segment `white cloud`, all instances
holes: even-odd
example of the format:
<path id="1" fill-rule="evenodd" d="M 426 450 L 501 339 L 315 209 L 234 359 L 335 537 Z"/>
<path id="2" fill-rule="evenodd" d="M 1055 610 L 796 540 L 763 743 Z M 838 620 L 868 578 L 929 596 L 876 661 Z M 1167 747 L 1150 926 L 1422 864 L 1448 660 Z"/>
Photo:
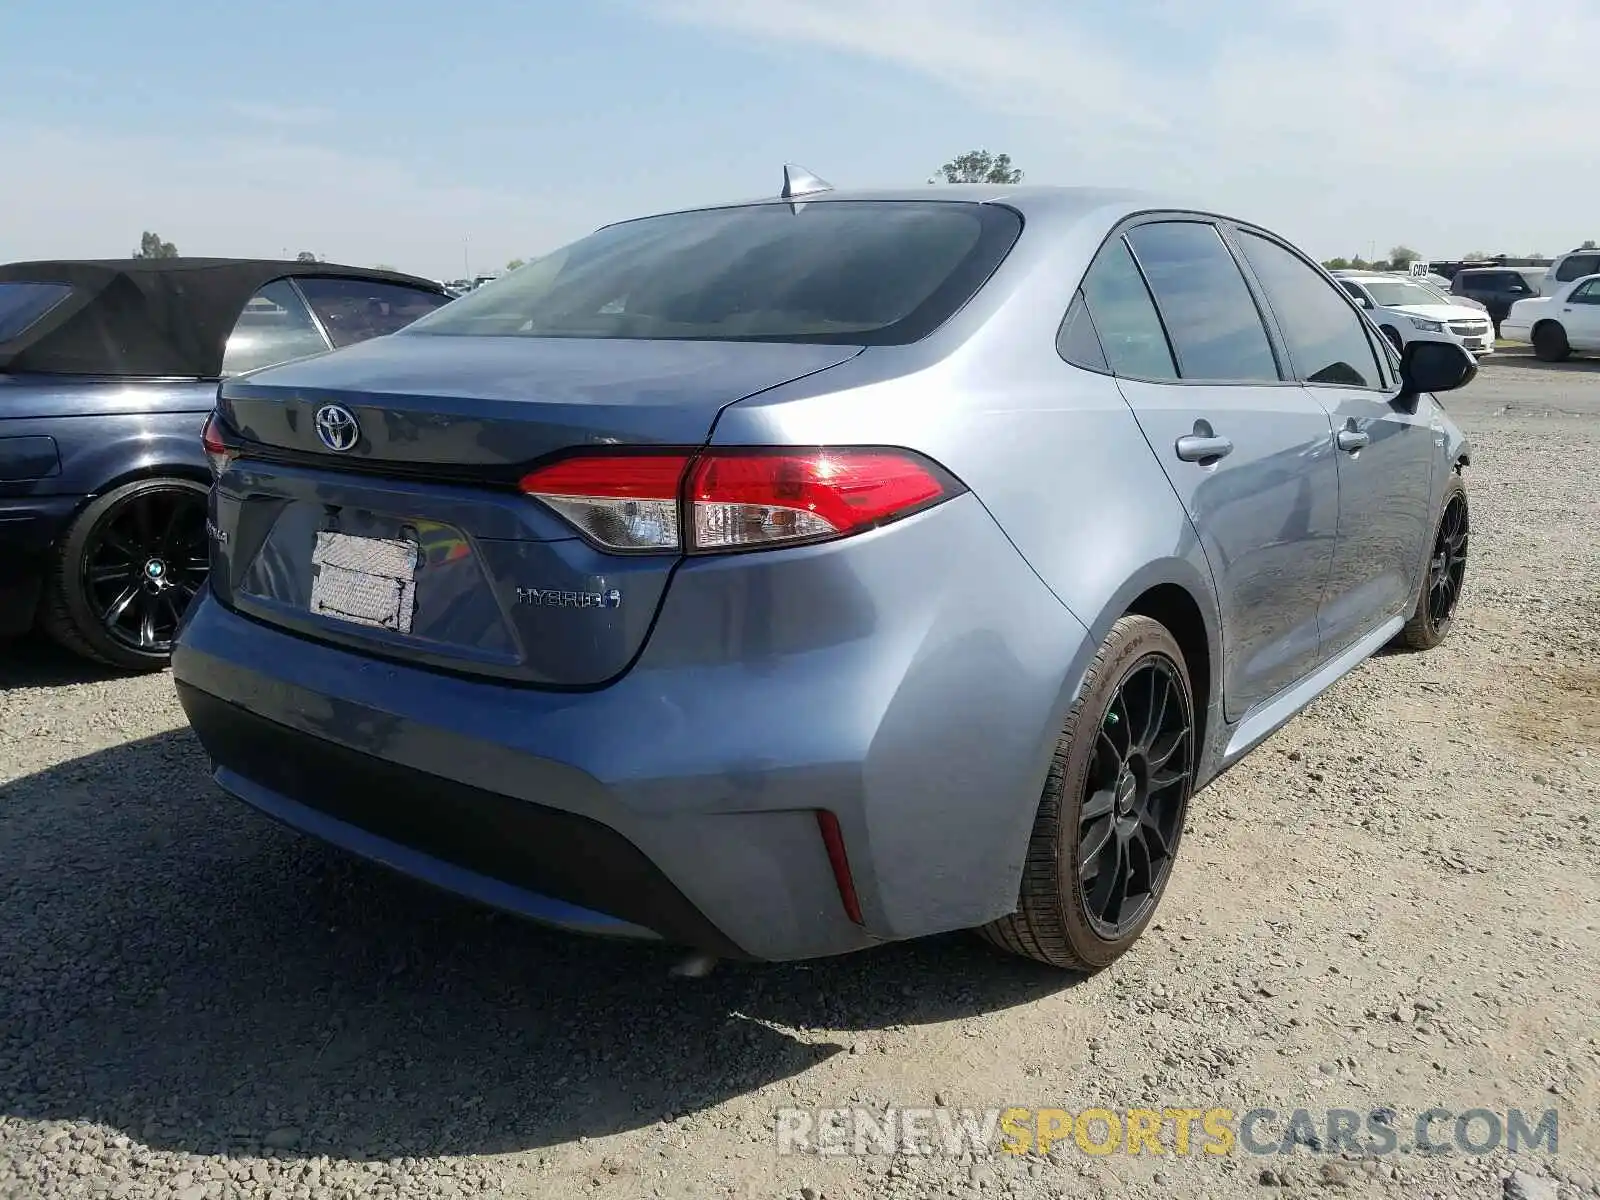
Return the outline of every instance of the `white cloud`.
<path id="1" fill-rule="evenodd" d="M 525 257 L 585 232 L 596 224 L 580 197 L 558 188 L 534 195 L 456 185 L 395 162 L 334 151 L 311 142 L 268 133 L 221 138 L 111 136 L 78 129 L 9 126 L 0 120 L 0 161 L 28 164 L 27 187 L 8 188 L 6 219 L 0 226 L 0 261 L 52 257 L 122 257 L 136 249 L 142 230 L 155 230 L 188 255 L 291 257 L 302 248 L 356 265 L 389 264 L 427 276 L 453 278 L 464 272 L 464 248 L 474 270 L 498 269 L 511 257 Z"/>
<path id="2" fill-rule="evenodd" d="M 252 102 L 236 101 L 227 105 L 230 112 L 249 121 L 271 126 L 310 126 L 323 123 L 331 115 L 327 110 L 313 107 L 288 106 L 270 102 Z"/>
<path id="3" fill-rule="evenodd" d="M 1271 0 L 1212 7 L 1208 17 L 1168 0 L 1123 9 L 1121 29 L 1092 25 L 1059 0 L 759 0 L 653 0 L 652 14 L 763 41 L 805 44 L 918 73 L 957 92 L 996 117 L 996 148 L 1011 149 L 1033 181 L 1088 181 L 1199 189 L 1204 198 L 1277 226 L 1321 254 L 1367 247 L 1366 238 L 1405 238 L 1429 254 L 1458 254 L 1471 248 L 1552 251 L 1569 238 L 1595 236 L 1591 195 L 1600 183 L 1600 156 L 1585 153 L 1600 106 L 1600 73 L 1593 70 L 1593 47 L 1600 43 L 1600 7 L 1591 0 L 1543 0 L 1536 12 L 1495 0 Z M 1057 137 L 1011 137 L 1007 117 L 1058 130 Z"/>
<path id="4" fill-rule="evenodd" d="M 1062 22 L 1045 0 L 1017 0 L 979 4 L 949 0 L 658 0 L 649 11 L 666 18 L 724 28 L 775 41 L 799 41 L 884 61 L 932 75 L 1000 111 L 1027 117 L 1059 112 L 1062 104 L 1076 105 L 1079 115 L 1121 130 L 1169 127 L 1171 116 L 1146 103 L 1136 75 L 1096 37 Z M 1049 32 L 1042 42 L 1035 34 L 1041 28 Z"/>
<path id="5" fill-rule="evenodd" d="M 518 184 L 460 185 L 411 159 L 335 144 L 347 134 L 326 110 L 248 97 L 222 109 L 236 132 L 222 139 L 172 131 L 139 137 L 0 114 L 0 161 L 26 165 L 26 186 L 7 188 L 0 258 L 126 254 L 152 228 L 188 253 L 290 255 L 303 248 L 355 263 L 386 262 L 433 276 L 463 273 L 463 237 L 475 270 L 543 251 L 612 217 L 766 189 L 764 170 L 794 153 L 829 179 L 841 162 L 857 167 L 848 182 L 919 182 L 933 164 L 919 156 L 968 149 L 923 133 L 913 154 L 881 129 L 905 130 L 927 104 L 930 82 L 948 94 L 925 118 L 935 130 L 967 108 L 959 135 L 1011 153 L 1032 181 L 1188 188 L 1201 200 L 1267 223 L 1319 255 L 1387 250 L 1396 240 L 1441 257 L 1470 249 L 1555 252 L 1600 233 L 1591 198 L 1600 188 L 1600 157 L 1590 152 L 1600 87 L 1592 56 L 1600 40 L 1600 0 L 1541 0 L 1536 16 L 1503 0 L 1236 0 L 1199 7 L 1190 0 L 1138 0 L 1107 19 L 1111 5 L 1035 0 L 614 0 L 627 15 L 713 32 L 734 55 L 772 47 L 810 60 L 817 88 L 846 86 L 861 119 L 807 129 L 801 146 L 781 146 L 762 114 L 727 114 L 711 162 L 634 151 L 657 140 L 648 107 L 619 131 L 597 123 L 588 167 L 541 174 L 512 148 L 475 168 L 473 178 L 521 177 Z M 691 75 L 681 86 L 708 104 L 718 95 L 714 84 Z M 39 65 L 33 75 L 67 87 L 73 72 Z M 714 80 L 719 60 L 707 52 L 693 66 Z"/>

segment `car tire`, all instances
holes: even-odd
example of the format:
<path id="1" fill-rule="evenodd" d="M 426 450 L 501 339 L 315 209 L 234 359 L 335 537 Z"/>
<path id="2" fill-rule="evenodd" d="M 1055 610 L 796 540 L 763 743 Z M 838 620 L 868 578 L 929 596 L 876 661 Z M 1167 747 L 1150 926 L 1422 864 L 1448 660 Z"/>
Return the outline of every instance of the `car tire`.
<path id="1" fill-rule="evenodd" d="M 207 547 L 205 526 L 207 486 L 195 480 L 181 477 L 155 477 L 132 481 L 94 499 L 79 512 L 58 545 L 39 621 L 45 633 L 68 650 L 90 661 L 128 671 L 158 671 L 169 665 L 172 639 L 184 609 L 204 582 Z M 130 631 L 129 617 L 138 625 Z"/>
<path id="2" fill-rule="evenodd" d="M 1453 472 L 1446 487 L 1439 520 L 1431 546 L 1427 567 L 1423 572 L 1413 613 L 1397 639 L 1402 646 L 1413 651 L 1429 651 L 1444 642 L 1453 626 L 1465 580 L 1470 529 L 1470 513 L 1467 490 L 1460 475 Z"/>
<path id="3" fill-rule="evenodd" d="M 1004 950 L 1063 969 L 1092 972 L 1108 966 L 1135 943 L 1156 910 L 1178 852 L 1198 758 L 1193 695 L 1182 651 L 1168 629 L 1146 616 L 1125 616 L 1115 624 L 1096 654 L 1056 745 L 1031 835 L 1016 911 L 978 930 L 985 939 Z M 1120 878 L 1132 892 L 1114 912 L 1106 908 Z M 1159 715 L 1154 700 L 1162 696 Z"/>
<path id="4" fill-rule="evenodd" d="M 1571 348 L 1563 327 L 1556 321 L 1547 321 L 1542 323 L 1533 330 L 1532 341 L 1536 356 L 1542 361 L 1553 362 L 1563 361 L 1570 357 Z"/>
<path id="5" fill-rule="evenodd" d="M 1395 326 L 1385 324 L 1381 327 L 1381 331 L 1397 351 L 1403 351 L 1404 345 L 1403 338 Z"/>

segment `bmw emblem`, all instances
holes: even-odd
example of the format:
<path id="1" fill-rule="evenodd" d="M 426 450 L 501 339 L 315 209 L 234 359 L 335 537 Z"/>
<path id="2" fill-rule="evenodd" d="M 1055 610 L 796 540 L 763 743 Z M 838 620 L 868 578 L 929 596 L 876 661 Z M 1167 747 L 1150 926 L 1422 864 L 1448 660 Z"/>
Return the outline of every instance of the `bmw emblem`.
<path id="1" fill-rule="evenodd" d="M 328 449 L 338 452 L 350 451 L 357 443 L 360 436 L 360 427 L 355 417 L 348 409 L 336 404 L 326 404 L 315 412 L 314 423 L 318 437 Z"/>

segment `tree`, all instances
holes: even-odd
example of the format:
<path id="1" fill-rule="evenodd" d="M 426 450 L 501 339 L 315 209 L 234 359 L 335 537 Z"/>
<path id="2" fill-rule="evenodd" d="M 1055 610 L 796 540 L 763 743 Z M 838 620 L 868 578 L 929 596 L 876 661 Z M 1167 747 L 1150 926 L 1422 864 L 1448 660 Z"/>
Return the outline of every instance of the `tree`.
<path id="1" fill-rule="evenodd" d="M 380 263 L 375 265 L 374 269 L 382 271 L 396 272 L 397 268 L 390 264 L 384 263 Z"/>
<path id="2" fill-rule="evenodd" d="M 133 258 L 148 259 L 164 259 L 180 257 L 174 243 L 163 241 L 158 234 L 150 231 L 144 231 L 141 238 L 140 249 L 133 254 Z"/>
<path id="3" fill-rule="evenodd" d="M 977 183 L 1020 184 L 1023 178 L 1022 170 L 1013 168 L 1008 154 L 993 155 L 986 150 L 973 150 L 959 156 L 944 164 L 940 169 L 947 183 Z"/>
<path id="4" fill-rule="evenodd" d="M 1419 260 L 1421 256 L 1415 251 L 1402 244 L 1391 249 L 1389 260 L 1395 270 L 1405 270 L 1411 262 Z"/>
<path id="5" fill-rule="evenodd" d="M 1581 244 L 1580 249 L 1585 250 L 1593 250 L 1597 249 L 1597 242 L 1593 239 L 1587 239 Z"/>
<path id="6" fill-rule="evenodd" d="M 314 263 L 318 261 L 317 257 L 314 253 L 307 250 L 300 250 L 296 256 L 296 261 L 302 263 Z"/>
<path id="7" fill-rule="evenodd" d="M 1329 271 L 1344 270 L 1350 269 L 1352 264 L 1349 259 L 1342 257 L 1336 257 L 1329 260 L 1324 261 L 1322 265 Z"/>
<path id="8" fill-rule="evenodd" d="M 508 273 L 514 271 L 525 265 L 525 260 L 521 258 L 513 258 L 506 263 L 505 269 Z"/>

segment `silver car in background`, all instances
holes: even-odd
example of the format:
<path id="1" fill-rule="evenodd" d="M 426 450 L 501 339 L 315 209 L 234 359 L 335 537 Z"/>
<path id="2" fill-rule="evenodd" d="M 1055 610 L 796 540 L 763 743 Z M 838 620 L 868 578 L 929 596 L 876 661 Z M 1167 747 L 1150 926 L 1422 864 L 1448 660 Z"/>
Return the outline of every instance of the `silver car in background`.
<path id="1" fill-rule="evenodd" d="M 1124 953 L 1149 923 L 1172 871 L 1192 798 L 1350 670 L 1391 641 L 1429 649 L 1450 631 L 1466 569 L 1468 444 L 1432 394 L 1468 383 L 1477 367 L 1458 342 L 1415 341 L 1396 352 L 1327 273 L 1270 230 L 1185 203 L 1119 191 L 978 185 L 845 193 L 795 172 L 776 198 L 645 217 L 608 226 L 382 340 L 224 383 L 204 441 L 213 466 L 211 580 L 187 616 L 173 664 L 180 698 L 224 788 L 281 821 L 446 888 L 563 928 L 663 939 L 720 955 L 784 961 L 976 926 L 998 945 L 1064 968 L 1095 970 Z"/>

